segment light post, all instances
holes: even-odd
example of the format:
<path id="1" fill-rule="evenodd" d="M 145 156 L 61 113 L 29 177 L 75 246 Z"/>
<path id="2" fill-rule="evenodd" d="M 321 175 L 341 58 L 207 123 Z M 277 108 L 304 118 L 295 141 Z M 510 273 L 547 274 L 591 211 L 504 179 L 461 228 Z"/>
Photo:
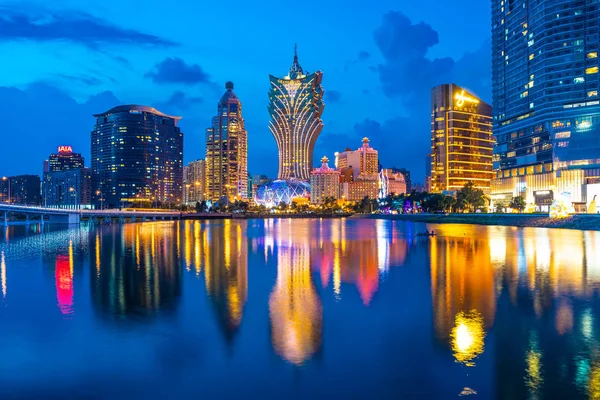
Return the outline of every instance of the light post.
<path id="1" fill-rule="evenodd" d="M 99 201 L 100 199 L 101 205 L 101 210 L 103 210 L 103 205 L 104 199 L 102 194 L 100 190 L 97 190 L 96 193 L 97 196 L 100 196 Z"/>
<path id="2" fill-rule="evenodd" d="M 70 187 L 69 190 L 70 193 L 74 193 L 75 197 L 75 208 L 78 209 L 79 209 L 78 202 L 78 194 L 77 190 L 73 187 Z"/>
<path id="3" fill-rule="evenodd" d="M 10 178 L 4 177 L 2 177 L 2 180 L 7 182 L 8 188 L 8 203 L 11 203 L 11 183 Z"/>

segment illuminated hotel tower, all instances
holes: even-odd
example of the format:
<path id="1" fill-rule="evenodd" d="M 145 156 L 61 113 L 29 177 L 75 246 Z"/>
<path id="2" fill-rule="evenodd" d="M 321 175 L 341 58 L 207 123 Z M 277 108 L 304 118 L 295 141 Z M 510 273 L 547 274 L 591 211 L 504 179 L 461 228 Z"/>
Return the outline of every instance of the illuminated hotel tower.
<path id="1" fill-rule="evenodd" d="M 270 76 L 271 89 L 269 93 L 270 104 L 268 108 L 271 116 L 269 127 L 277 143 L 279 156 L 279 166 L 278 179 L 298 178 L 305 180 L 309 179 L 312 165 L 315 142 L 323 127 L 321 117 L 324 108 L 323 91 L 321 84 L 323 73 L 320 71 L 310 74 L 304 72 L 298 61 L 297 52 L 295 51 L 293 64 L 287 76 L 280 78 Z"/>
<path id="2" fill-rule="evenodd" d="M 469 182 L 473 182 L 475 186 L 489 193 L 491 180 L 493 176 L 492 165 L 493 146 L 495 141 L 492 135 L 492 110 L 491 106 L 459 86 L 452 84 L 445 84 L 432 88 L 431 152 L 431 192 L 438 193 L 448 191 L 457 191 Z"/>
<path id="3" fill-rule="evenodd" d="M 247 133 L 242 115 L 242 104 L 233 91 L 234 87 L 233 82 L 226 82 L 226 91 L 218 103 L 218 113 L 212 120 L 212 126 L 206 130 L 206 152 L 205 169 L 207 199 L 218 200 L 223 197 L 234 198 L 247 198 L 248 173 L 247 168 Z"/>

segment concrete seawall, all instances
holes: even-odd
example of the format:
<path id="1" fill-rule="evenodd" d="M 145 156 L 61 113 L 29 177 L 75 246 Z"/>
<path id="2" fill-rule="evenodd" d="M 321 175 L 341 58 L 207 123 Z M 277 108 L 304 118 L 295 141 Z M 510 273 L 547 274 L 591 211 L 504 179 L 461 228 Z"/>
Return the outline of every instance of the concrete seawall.
<path id="1" fill-rule="evenodd" d="M 404 214 L 394 215 L 372 214 L 357 214 L 352 218 L 384 219 L 431 223 L 443 224 L 447 223 L 458 224 L 494 225 L 505 226 L 528 227 L 537 227 L 567 229 L 588 230 L 600 230 L 600 214 L 578 214 L 562 219 L 551 219 L 545 214 L 450 214 L 446 215 L 442 214 Z"/>

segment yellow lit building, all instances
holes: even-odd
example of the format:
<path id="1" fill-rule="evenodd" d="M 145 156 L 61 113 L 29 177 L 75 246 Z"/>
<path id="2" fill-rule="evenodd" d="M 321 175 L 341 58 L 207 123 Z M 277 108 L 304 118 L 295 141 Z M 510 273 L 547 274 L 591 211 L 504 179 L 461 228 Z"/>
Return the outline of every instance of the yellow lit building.
<path id="1" fill-rule="evenodd" d="M 185 203 L 193 206 L 198 202 L 202 202 L 204 199 L 206 184 L 206 173 L 205 175 L 206 167 L 205 160 L 197 160 L 189 163 L 184 174 L 184 181 Z"/>
<path id="2" fill-rule="evenodd" d="M 452 192 L 461 189 L 467 182 L 473 182 L 475 186 L 489 193 L 490 189 L 490 182 L 493 176 L 493 146 L 495 141 L 492 135 L 492 107 L 456 84 L 443 84 L 432 89 L 431 152 L 431 191 L 435 193 Z"/>
<path id="3" fill-rule="evenodd" d="M 242 104 L 233 91 L 234 87 L 233 82 L 226 82 L 226 91 L 220 100 L 218 106 L 218 115 L 213 117 L 212 126 L 206 130 L 206 190 L 207 198 L 214 201 L 226 197 L 230 199 L 237 198 L 247 198 L 248 192 L 247 188 L 248 182 L 247 159 L 247 133 L 242 115 Z"/>

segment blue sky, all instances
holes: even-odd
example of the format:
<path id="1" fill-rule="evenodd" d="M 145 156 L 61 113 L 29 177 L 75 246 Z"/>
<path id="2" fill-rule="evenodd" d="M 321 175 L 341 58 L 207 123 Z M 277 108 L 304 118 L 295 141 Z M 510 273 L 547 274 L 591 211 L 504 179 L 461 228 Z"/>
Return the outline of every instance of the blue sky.
<path id="1" fill-rule="evenodd" d="M 359 147 L 362 136 L 370 136 L 372 146 L 379 150 L 382 165 L 411 168 L 417 181 L 423 181 L 425 156 L 429 149 L 429 116 L 430 88 L 436 84 L 453 82 L 468 88 L 486 100 L 491 100 L 490 3 L 484 0 L 453 2 L 431 0 L 427 6 L 409 0 L 354 2 L 335 0 L 307 0 L 300 3 L 265 0 L 254 2 L 231 0 L 226 2 L 134 0 L 96 0 L 26 1 L 0 0 L 0 106 L 3 122 L 3 150 L 0 156 L 0 175 L 41 173 L 43 160 L 60 145 L 69 144 L 89 158 L 89 136 L 95 120 L 90 114 L 105 111 L 116 104 L 141 104 L 155 106 L 164 112 L 182 116 L 181 126 L 185 136 L 185 162 L 204 157 L 204 134 L 228 79 L 235 83 L 235 90 L 243 105 L 249 140 L 249 169 L 252 174 L 265 173 L 273 177 L 277 172 L 276 144 L 268 129 L 268 75 L 284 76 L 292 63 L 294 42 L 298 44 L 299 61 L 306 71 L 323 70 L 326 107 L 323 116 L 325 126 L 316 144 L 315 161 L 347 147 Z"/>

